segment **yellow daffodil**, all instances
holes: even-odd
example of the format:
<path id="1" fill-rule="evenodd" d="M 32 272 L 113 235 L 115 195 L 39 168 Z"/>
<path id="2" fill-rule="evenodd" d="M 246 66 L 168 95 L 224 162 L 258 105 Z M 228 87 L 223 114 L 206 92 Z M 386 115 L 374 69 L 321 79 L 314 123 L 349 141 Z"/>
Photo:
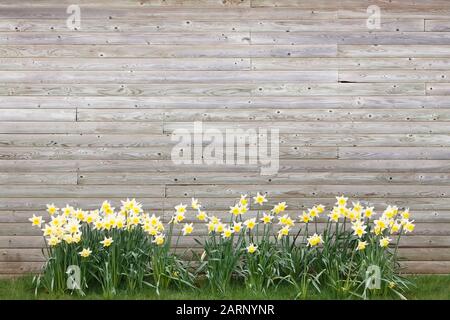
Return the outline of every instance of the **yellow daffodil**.
<path id="1" fill-rule="evenodd" d="M 253 197 L 255 205 L 256 204 L 263 205 L 263 203 L 267 202 L 266 196 L 261 194 L 260 195 L 259 191 L 255 197 Z"/>
<path id="2" fill-rule="evenodd" d="M 241 205 L 239 206 L 240 214 L 242 215 L 246 213 L 247 211 L 248 213 L 248 206 L 246 205 Z"/>
<path id="3" fill-rule="evenodd" d="M 75 216 L 78 220 L 83 221 L 85 221 L 86 217 L 86 212 L 80 209 L 77 209 L 75 212 Z"/>
<path id="4" fill-rule="evenodd" d="M 74 243 L 79 243 L 81 240 L 82 233 L 80 232 L 76 232 L 78 233 L 73 234 L 72 239 Z"/>
<path id="5" fill-rule="evenodd" d="M 274 206 L 273 210 L 272 208 L 272 213 L 276 214 L 280 214 L 280 213 L 284 212 L 287 207 L 286 202 L 281 202 Z"/>
<path id="6" fill-rule="evenodd" d="M 320 204 L 321 205 L 317 205 L 316 208 L 319 214 L 323 213 L 325 209 L 325 206 Z"/>
<path id="7" fill-rule="evenodd" d="M 134 207 L 135 203 L 135 199 L 130 200 L 131 199 L 128 199 L 128 197 L 126 201 L 121 201 L 122 207 L 123 210 L 128 211 L 129 211 Z M 109 203 L 105 204 L 108 205 L 109 205 Z M 103 210 L 103 205 L 102 208 Z"/>
<path id="8" fill-rule="evenodd" d="M 174 217 L 173 222 L 175 223 L 179 223 L 183 221 L 184 221 L 185 217 L 185 216 L 184 212 L 177 212 Z"/>
<path id="9" fill-rule="evenodd" d="M 99 230 L 103 229 L 103 221 L 100 219 L 99 219 L 95 221 L 94 224 L 94 230 Z"/>
<path id="10" fill-rule="evenodd" d="M 73 234 L 79 232 L 81 226 L 79 220 L 75 219 L 72 218 L 66 225 L 65 228 L 65 230 L 69 233 Z"/>
<path id="11" fill-rule="evenodd" d="M 242 223 L 240 222 L 234 222 L 233 225 L 233 231 L 237 233 L 239 233 L 242 229 Z"/>
<path id="12" fill-rule="evenodd" d="M 160 217 L 158 217 L 153 214 L 151 214 L 153 215 L 148 218 L 148 222 L 153 226 L 157 226 L 160 222 Z"/>
<path id="13" fill-rule="evenodd" d="M 353 234 L 359 237 L 360 239 L 364 234 L 368 233 L 365 230 L 367 226 L 361 223 L 362 222 L 356 222 L 358 223 L 353 223 L 352 228 L 354 232 Z"/>
<path id="14" fill-rule="evenodd" d="M 267 215 L 269 214 L 264 213 L 262 218 L 260 220 L 265 224 L 269 224 L 272 222 L 273 216 L 271 215 Z"/>
<path id="15" fill-rule="evenodd" d="M 210 219 L 211 222 L 215 224 L 217 224 L 221 222 L 221 221 L 218 217 L 214 216 L 213 215 Z"/>
<path id="16" fill-rule="evenodd" d="M 396 222 L 392 224 L 390 231 L 391 234 L 394 234 L 399 232 L 402 226 L 398 223 Z"/>
<path id="17" fill-rule="evenodd" d="M 369 218 L 371 218 L 374 213 L 374 208 L 372 207 L 366 207 L 364 210 L 364 217 Z"/>
<path id="18" fill-rule="evenodd" d="M 318 217 L 319 213 L 316 207 L 312 207 L 314 208 L 308 209 L 308 215 L 312 218 Z"/>
<path id="19" fill-rule="evenodd" d="M 309 223 L 312 219 L 310 215 L 308 213 L 304 212 L 303 213 L 301 216 L 299 216 L 300 221 L 304 223 Z"/>
<path id="20" fill-rule="evenodd" d="M 380 235 L 383 231 L 381 227 L 377 226 L 376 225 L 373 229 L 373 233 L 376 235 Z"/>
<path id="21" fill-rule="evenodd" d="M 63 225 L 64 223 L 64 221 L 62 217 L 60 216 L 52 216 L 52 220 L 50 222 L 51 225 L 55 227 L 59 227 Z"/>
<path id="22" fill-rule="evenodd" d="M 344 206 L 340 206 L 335 209 L 339 212 L 340 216 L 345 217 L 347 217 L 350 210 Z"/>
<path id="23" fill-rule="evenodd" d="M 284 215 L 278 218 L 279 222 L 278 223 L 282 225 L 285 225 L 290 227 L 294 225 L 294 221 L 289 217 L 289 215 L 285 214 L 287 215 Z"/>
<path id="24" fill-rule="evenodd" d="M 361 202 L 356 202 L 355 204 L 353 201 L 352 205 L 353 203 L 353 211 L 355 211 L 357 213 L 361 213 L 363 208 L 363 206 L 359 203 Z"/>
<path id="25" fill-rule="evenodd" d="M 333 210 L 329 215 L 328 213 L 329 220 L 336 222 L 338 222 L 338 221 L 340 217 L 340 215 L 338 211 L 337 210 Z"/>
<path id="26" fill-rule="evenodd" d="M 199 210 L 198 209 L 198 213 L 197 216 L 196 216 L 199 221 L 205 221 L 208 217 L 206 213 L 206 212 Z"/>
<path id="27" fill-rule="evenodd" d="M 111 204 L 107 201 L 104 201 L 101 206 L 101 210 L 105 215 L 109 215 L 110 214 L 114 211 L 112 207 L 111 208 Z"/>
<path id="28" fill-rule="evenodd" d="M 290 227 L 286 225 L 287 226 L 282 227 L 278 232 L 279 237 L 281 236 L 285 236 L 289 235 Z"/>
<path id="29" fill-rule="evenodd" d="M 379 219 L 374 221 L 374 225 L 380 229 L 382 231 L 386 229 L 388 227 L 389 223 L 387 220 L 383 219 Z"/>
<path id="30" fill-rule="evenodd" d="M 234 231 L 233 230 L 233 229 L 227 227 L 226 229 L 225 227 L 222 233 L 222 237 L 225 238 L 230 238 L 232 235 Z"/>
<path id="31" fill-rule="evenodd" d="M 184 235 L 188 235 L 192 233 L 194 228 L 193 227 L 193 223 L 186 223 L 183 228 L 182 230 L 183 234 Z"/>
<path id="32" fill-rule="evenodd" d="M 313 247 L 323 243 L 323 240 L 321 235 L 317 235 L 315 232 L 313 235 L 307 238 L 308 244 L 308 246 Z"/>
<path id="33" fill-rule="evenodd" d="M 33 214 L 33 215 L 29 220 L 32 224 L 32 226 L 36 226 L 40 228 L 42 224 L 43 223 L 46 221 L 43 221 L 42 216 L 37 216 Z"/>
<path id="34" fill-rule="evenodd" d="M 239 201 L 239 205 L 242 206 L 246 206 L 248 205 L 248 201 L 247 196 L 245 193 L 243 196 L 242 194 Z"/>
<path id="35" fill-rule="evenodd" d="M 51 235 L 54 234 L 54 227 L 49 225 L 45 225 L 43 229 L 42 228 L 43 234 L 43 236 L 46 237 Z"/>
<path id="36" fill-rule="evenodd" d="M 246 219 L 248 220 L 244 221 L 244 224 L 248 230 L 251 230 L 257 225 L 256 218 L 251 218 L 253 219 Z"/>
<path id="37" fill-rule="evenodd" d="M 225 225 L 223 223 L 219 223 L 215 225 L 215 231 L 218 233 L 222 233 L 224 231 L 225 227 Z"/>
<path id="38" fill-rule="evenodd" d="M 379 240 L 380 247 L 384 247 L 383 248 L 387 247 L 392 240 L 393 239 L 391 239 L 388 237 L 384 237 Z"/>
<path id="39" fill-rule="evenodd" d="M 112 238 L 113 237 L 105 237 L 103 241 L 100 241 L 100 242 L 103 246 L 104 247 L 108 247 L 114 242 Z"/>
<path id="40" fill-rule="evenodd" d="M 84 258 L 86 258 L 90 256 L 92 252 L 90 249 L 91 248 L 84 248 L 80 253 L 79 251 L 79 255 Z"/>
<path id="41" fill-rule="evenodd" d="M 52 246 L 52 247 L 57 245 L 62 241 L 57 237 L 55 236 L 51 236 L 48 240 L 48 245 Z"/>
<path id="42" fill-rule="evenodd" d="M 365 249 L 368 243 L 366 242 L 368 241 L 359 241 L 358 239 L 358 243 L 357 248 L 356 250 L 361 251 Z"/>
<path id="43" fill-rule="evenodd" d="M 336 197 L 337 202 L 336 203 L 337 205 L 343 207 L 341 206 L 346 206 L 348 198 L 347 198 L 343 196 L 338 196 L 340 197 Z"/>
<path id="44" fill-rule="evenodd" d="M 67 217 L 71 216 L 73 214 L 74 210 L 75 209 L 71 206 L 67 205 L 63 208 L 62 209 L 62 214 Z"/>
<path id="45" fill-rule="evenodd" d="M 408 219 L 410 218 L 410 214 L 409 209 L 405 209 L 401 214 L 401 217 L 404 219 Z"/>
<path id="46" fill-rule="evenodd" d="M 116 225 L 117 229 L 124 229 L 125 227 L 125 220 L 122 216 L 120 219 L 119 217 L 116 221 Z"/>
<path id="47" fill-rule="evenodd" d="M 152 241 L 154 243 L 159 246 L 164 244 L 165 238 L 164 234 L 160 234 L 156 235 Z"/>
<path id="48" fill-rule="evenodd" d="M 49 215 L 53 216 L 55 214 L 59 211 L 59 207 L 58 209 L 54 204 L 48 204 L 46 205 L 47 207 L 47 211 L 49 214 Z"/>
<path id="49" fill-rule="evenodd" d="M 247 252 L 251 254 L 255 253 L 257 250 L 257 246 L 252 243 L 250 243 L 249 246 L 246 247 Z"/>
<path id="50" fill-rule="evenodd" d="M 236 216 L 240 214 L 241 214 L 241 210 L 239 205 L 237 204 L 234 206 L 230 207 L 230 211 L 229 212 L 235 216 Z"/>
<path id="51" fill-rule="evenodd" d="M 198 199 L 192 198 L 191 201 L 191 205 L 192 209 L 197 210 L 201 208 L 201 206 L 198 201 Z"/>
<path id="52" fill-rule="evenodd" d="M 210 233 L 215 232 L 216 225 L 213 221 L 209 221 L 207 224 L 207 229 L 209 234 Z"/>
<path id="53" fill-rule="evenodd" d="M 65 234 L 64 236 L 63 234 L 62 240 L 68 244 L 74 243 L 73 242 L 73 236 L 70 234 Z"/>
<path id="54" fill-rule="evenodd" d="M 175 206 L 175 209 L 177 214 L 181 214 L 183 215 L 185 214 L 187 205 L 183 205 L 181 202 L 179 205 Z"/>
<path id="55" fill-rule="evenodd" d="M 405 233 L 412 232 L 413 232 L 415 228 L 415 224 L 411 223 L 414 221 L 407 221 L 404 225 L 404 231 Z"/>

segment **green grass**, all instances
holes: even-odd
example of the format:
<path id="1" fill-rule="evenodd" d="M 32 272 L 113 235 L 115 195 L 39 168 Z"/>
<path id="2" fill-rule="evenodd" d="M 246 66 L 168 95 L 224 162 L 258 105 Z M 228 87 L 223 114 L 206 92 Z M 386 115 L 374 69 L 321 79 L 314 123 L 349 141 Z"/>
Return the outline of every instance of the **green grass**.
<path id="1" fill-rule="evenodd" d="M 215 299 L 234 299 L 238 300 L 259 299 L 280 299 L 284 300 L 289 299 L 294 299 L 295 295 L 291 287 L 281 286 L 267 294 L 251 292 L 236 284 L 230 288 L 226 295 L 218 295 L 213 293 L 206 289 L 192 290 L 170 290 L 162 292 L 160 296 L 156 295 L 153 289 L 144 290 L 142 293 L 130 295 L 124 292 L 118 294 L 114 299 L 150 299 L 154 300 L 159 299 L 189 300 L 202 299 L 208 300 Z M 87 296 L 81 297 L 76 294 L 72 295 L 68 294 L 61 296 L 40 292 L 36 297 L 31 282 L 31 276 L 10 280 L 0 280 L 0 300 L 11 299 L 92 299 L 103 299 L 102 293 L 89 293 Z M 416 288 L 411 288 L 410 292 L 406 295 L 408 299 L 416 300 L 431 299 L 450 299 L 450 275 L 431 275 L 429 276 L 415 276 L 411 277 L 416 285 Z M 333 295 L 326 292 L 309 297 L 312 299 L 332 299 Z"/>

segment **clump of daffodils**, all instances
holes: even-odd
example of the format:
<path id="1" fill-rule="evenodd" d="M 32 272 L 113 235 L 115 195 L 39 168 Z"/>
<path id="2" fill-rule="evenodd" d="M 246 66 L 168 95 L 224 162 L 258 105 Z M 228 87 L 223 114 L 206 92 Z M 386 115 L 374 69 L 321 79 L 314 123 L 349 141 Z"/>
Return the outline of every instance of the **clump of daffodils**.
<path id="1" fill-rule="evenodd" d="M 47 211 L 50 216 L 50 221 L 43 226 L 42 231 L 48 245 L 54 247 L 62 243 L 70 244 L 75 243 L 80 243 L 83 239 L 83 230 L 90 231 L 95 231 L 105 233 L 104 239 L 98 242 L 105 248 L 111 246 L 114 241 L 114 236 L 105 236 L 113 233 L 117 234 L 139 228 L 154 239 L 153 240 L 163 238 L 165 229 L 160 217 L 143 211 L 142 204 L 133 199 L 128 199 L 125 201 L 121 201 L 121 207 L 117 210 L 113 207 L 109 201 L 104 201 L 99 209 L 87 211 L 67 205 L 60 209 L 53 204 L 47 205 Z M 40 227 L 45 222 L 42 217 L 33 215 L 30 219 L 33 226 Z M 182 205 L 177 206 L 177 220 L 181 222 L 184 218 Z M 82 256 L 89 256 L 85 251 Z M 153 241 L 161 244 L 161 241 Z"/>
<path id="2" fill-rule="evenodd" d="M 397 292 L 403 282 L 396 278 L 397 249 L 401 235 L 415 231 L 415 224 L 408 209 L 401 210 L 395 206 L 389 206 L 380 213 L 375 212 L 374 207 L 357 202 L 351 202 L 343 195 L 336 197 L 336 201 L 329 211 L 321 203 L 300 211 L 294 210 L 285 202 L 276 201 L 267 210 L 267 206 L 271 203 L 266 194 L 258 192 L 254 197 L 243 193 L 229 209 L 221 213 L 212 213 L 205 209 L 198 199 L 192 198 L 189 205 L 181 203 L 175 206 L 170 218 L 166 221 L 155 213 L 145 211 L 142 204 L 134 199 L 123 200 L 117 208 L 105 200 L 97 209 L 85 210 L 67 205 L 60 208 L 54 204 L 47 204 L 48 217 L 34 215 L 29 219 L 33 227 L 41 229 L 49 250 L 49 258 L 44 274 L 48 271 L 50 287 L 54 285 L 51 279 L 59 279 L 62 288 L 66 265 L 57 265 L 62 263 L 81 264 L 86 283 L 97 278 L 103 287 L 112 292 L 123 282 L 134 289 L 143 285 L 145 275 L 151 274 L 157 291 L 161 285 L 168 286 L 172 280 L 184 277 L 179 283 L 194 283 L 193 276 L 172 250 L 172 238 L 177 234 L 176 247 L 180 237 L 192 237 L 194 232 L 201 235 L 197 242 L 202 244 L 202 259 L 205 267 L 198 272 L 206 274 L 212 288 L 224 292 L 233 274 L 244 276 L 246 285 L 255 290 L 264 290 L 283 278 L 302 290 L 302 296 L 309 290 L 307 284 L 314 282 L 317 288 L 320 281 L 334 284 L 337 291 L 342 291 L 341 279 L 346 279 L 343 286 L 350 293 L 349 283 L 355 285 L 353 289 L 358 291 L 365 279 L 360 278 L 367 265 L 379 263 L 387 270 L 388 288 Z M 347 266 L 336 265 L 336 261 Z M 89 274 L 95 275 L 91 280 Z"/>

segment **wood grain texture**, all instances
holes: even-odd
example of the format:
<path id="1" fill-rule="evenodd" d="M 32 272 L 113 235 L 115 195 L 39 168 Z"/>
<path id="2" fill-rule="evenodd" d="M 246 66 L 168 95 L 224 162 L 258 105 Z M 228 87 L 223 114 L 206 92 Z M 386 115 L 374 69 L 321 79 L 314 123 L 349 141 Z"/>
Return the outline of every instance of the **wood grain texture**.
<path id="1" fill-rule="evenodd" d="M 33 213 L 42 213 L 47 202 L 94 209 L 107 197 L 117 207 L 121 198 L 136 197 L 145 204 L 146 209 L 167 217 L 179 202 L 188 202 L 192 196 L 201 197 L 207 211 L 225 218 L 227 209 L 241 192 L 267 191 L 272 201 L 264 210 L 278 201 L 287 200 L 291 215 L 319 202 L 329 206 L 335 202 L 334 195 L 342 192 L 382 211 L 388 204 L 412 208 L 418 231 L 401 239 L 399 254 L 406 273 L 450 273 L 450 43 L 450 3 L 445 0 L 347 0 L 343 1 L 269 0 L 80 0 L 82 24 L 76 31 L 66 26 L 68 0 L 1 0 L 0 5 L 0 277 L 11 277 L 40 270 L 43 260 L 41 249 L 44 243 L 38 232 L 30 227 L 28 219 Z M 222 165 L 176 164 L 170 159 L 181 129 L 191 129 L 194 121 L 202 121 L 204 127 L 217 130 L 279 128 L 279 172 L 265 177 L 257 164 Z M 382 15 L 379 29 L 367 29 L 368 5 L 379 5 Z M 192 237 L 187 237 L 182 245 L 195 245 Z M 193 139 L 204 146 L 209 143 Z"/>

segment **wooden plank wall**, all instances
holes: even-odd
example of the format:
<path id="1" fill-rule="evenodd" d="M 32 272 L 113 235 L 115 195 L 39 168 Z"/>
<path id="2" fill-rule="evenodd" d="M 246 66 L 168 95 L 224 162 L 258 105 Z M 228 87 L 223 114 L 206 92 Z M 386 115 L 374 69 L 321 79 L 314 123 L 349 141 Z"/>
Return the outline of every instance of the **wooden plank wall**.
<path id="1" fill-rule="evenodd" d="M 450 1 L 440 0 L 342 0 L 112 0 L 75 0 L 81 7 L 81 30 L 71 31 L 66 27 L 66 8 L 73 0 L 0 0 L 0 273 L 5 276 L 37 270 L 42 263 L 42 239 L 26 220 L 33 212 L 41 213 L 49 201 L 61 206 L 67 203 L 85 208 L 97 207 L 105 197 L 117 203 L 120 198 L 137 197 L 149 210 L 168 215 L 174 205 L 193 196 L 201 198 L 208 210 L 222 214 L 240 192 L 266 191 L 272 200 L 286 199 L 293 214 L 303 207 L 319 202 L 331 204 L 335 194 L 345 193 L 381 208 L 389 203 L 411 208 L 417 222 L 417 231 L 402 241 L 402 257 L 409 273 L 449 273 L 450 266 Z M 227 128 L 271 127 L 280 129 L 280 172 L 274 176 L 260 176 L 258 168 L 249 166 L 175 166 L 170 159 L 170 132 L 194 121 L 204 121 L 205 126 Z M 368 5 L 378 5 L 381 9 L 381 29 L 369 30 L 366 25 Z"/>

